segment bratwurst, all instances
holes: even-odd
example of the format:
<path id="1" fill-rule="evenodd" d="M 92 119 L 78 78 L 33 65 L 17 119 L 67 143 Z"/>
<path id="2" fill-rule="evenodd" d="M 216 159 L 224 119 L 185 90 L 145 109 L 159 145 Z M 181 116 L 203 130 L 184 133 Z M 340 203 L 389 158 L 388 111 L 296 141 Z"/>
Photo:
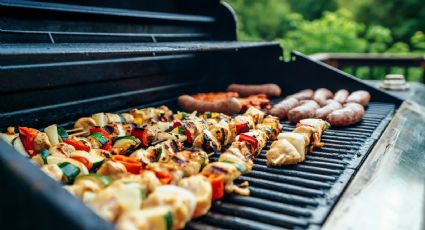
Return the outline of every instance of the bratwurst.
<path id="1" fill-rule="evenodd" d="M 360 104 L 364 106 L 367 106 L 370 100 L 371 96 L 369 92 L 362 90 L 357 90 L 359 91 L 352 92 L 348 97 L 346 101 L 347 103 L 352 102 Z"/>
<path id="2" fill-rule="evenodd" d="M 334 100 L 328 100 L 326 105 L 324 107 L 317 109 L 315 114 L 315 118 L 326 119 L 327 115 L 332 112 L 334 111 L 342 108 L 342 106 L 338 101 Z"/>
<path id="3" fill-rule="evenodd" d="M 364 108 L 361 104 L 355 103 L 348 103 L 344 105 L 344 108 L 340 109 L 334 111 L 329 114 L 328 115 L 326 120 L 332 125 L 330 126 L 346 126 L 351 125 L 357 123 L 362 120 L 363 117 L 365 112 Z"/>
<path id="4" fill-rule="evenodd" d="M 338 90 L 335 94 L 333 99 L 341 104 L 344 104 L 346 100 L 349 95 L 349 92 L 345 89 L 340 89 L 342 90 Z"/>
<path id="5" fill-rule="evenodd" d="M 306 90 L 302 90 L 297 93 L 287 96 L 287 98 L 294 98 L 298 100 L 308 100 L 313 98 L 314 92 L 312 89 L 304 89 Z"/>
<path id="6" fill-rule="evenodd" d="M 302 119 L 311 118 L 315 116 L 315 111 L 321 107 L 315 101 L 311 100 L 306 100 L 299 106 L 292 109 L 288 112 L 288 120 L 293 122 L 297 122 Z"/>
<path id="7" fill-rule="evenodd" d="M 178 98 L 178 103 L 181 108 L 187 112 L 191 112 L 196 111 L 202 113 L 210 111 L 224 113 L 230 115 L 234 114 L 239 113 L 242 107 L 239 101 L 235 98 L 213 101 L 204 101 L 198 100 L 188 95 L 183 95 Z"/>
<path id="8" fill-rule="evenodd" d="M 333 93 L 329 90 L 325 88 L 318 88 L 314 93 L 313 100 L 315 100 L 321 106 L 322 106 L 326 105 L 326 101 L 331 98 L 333 97 Z"/>
<path id="9" fill-rule="evenodd" d="M 289 111 L 290 110 L 295 107 L 299 104 L 299 101 L 295 98 L 294 98 L 290 97 L 292 98 L 287 98 L 281 101 L 275 105 L 273 107 L 270 111 L 270 114 L 276 116 L 280 118 L 282 118 L 286 117 Z"/>
<path id="10" fill-rule="evenodd" d="M 246 97 L 251 95 L 264 93 L 265 94 L 270 97 L 277 97 L 281 95 L 281 89 L 278 85 L 274 84 L 270 84 L 252 85 L 234 84 L 232 84 L 228 86 L 227 91 L 233 92 L 237 92 L 241 97 Z"/>

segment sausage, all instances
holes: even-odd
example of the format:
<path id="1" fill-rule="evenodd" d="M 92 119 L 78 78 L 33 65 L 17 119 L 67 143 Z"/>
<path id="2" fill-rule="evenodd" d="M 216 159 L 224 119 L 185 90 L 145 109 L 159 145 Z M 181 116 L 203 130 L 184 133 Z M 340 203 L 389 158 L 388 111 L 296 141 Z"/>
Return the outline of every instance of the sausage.
<path id="1" fill-rule="evenodd" d="M 306 90 L 302 90 L 297 93 L 293 94 L 288 96 L 287 98 L 296 98 L 298 100 L 308 100 L 313 98 L 314 92 L 312 89 L 304 89 Z"/>
<path id="2" fill-rule="evenodd" d="M 327 115 L 332 112 L 334 111 L 342 108 L 342 106 L 338 101 L 334 100 L 327 100 L 327 104 L 323 107 L 316 110 L 315 117 L 318 118 L 322 119 L 326 119 Z"/>
<path id="3" fill-rule="evenodd" d="M 349 92 L 345 89 L 340 89 L 342 90 L 338 90 L 335 94 L 333 99 L 341 104 L 344 104 L 349 94 Z"/>
<path id="4" fill-rule="evenodd" d="M 326 104 L 327 99 L 333 98 L 333 93 L 329 90 L 325 88 L 318 88 L 314 93 L 313 100 L 314 100 L 321 106 L 327 105 Z"/>
<path id="5" fill-rule="evenodd" d="M 346 101 L 348 104 L 348 102 L 352 102 L 360 104 L 364 106 L 365 106 L 369 103 L 371 96 L 369 92 L 362 90 L 357 90 L 359 91 L 352 92 L 348 97 Z"/>
<path id="6" fill-rule="evenodd" d="M 290 97 L 292 98 L 287 98 L 281 101 L 275 105 L 273 107 L 270 111 L 270 115 L 271 114 L 280 118 L 283 118 L 287 116 L 288 111 L 295 107 L 299 104 L 299 101 L 295 98 Z"/>
<path id="7" fill-rule="evenodd" d="M 292 109 L 288 112 L 288 120 L 293 122 L 297 122 L 302 119 L 311 118 L 315 116 L 315 111 L 321 107 L 315 101 L 311 100 L 306 100 L 299 106 Z"/>
<path id="8" fill-rule="evenodd" d="M 326 120 L 332 125 L 330 126 L 348 126 L 357 123 L 362 120 L 363 117 L 365 112 L 364 108 L 361 104 L 355 103 L 348 103 L 344 105 L 344 108 L 340 109 L 334 111 L 329 114 L 328 115 Z"/>
<path id="9" fill-rule="evenodd" d="M 274 84 L 270 84 L 252 85 L 232 84 L 228 86 L 227 91 L 236 92 L 242 97 L 245 97 L 251 95 L 263 93 L 271 97 L 277 97 L 281 95 L 281 89 L 278 85 Z"/>
<path id="10" fill-rule="evenodd" d="M 236 98 L 232 98 L 224 100 L 212 101 L 213 102 L 208 101 L 204 101 L 198 100 L 188 95 L 183 95 L 178 98 L 179 105 L 184 111 L 191 112 L 196 111 L 202 113 L 210 111 L 213 112 L 217 112 L 224 113 L 229 115 L 239 113 L 241 109 L 241 104 Z"/>

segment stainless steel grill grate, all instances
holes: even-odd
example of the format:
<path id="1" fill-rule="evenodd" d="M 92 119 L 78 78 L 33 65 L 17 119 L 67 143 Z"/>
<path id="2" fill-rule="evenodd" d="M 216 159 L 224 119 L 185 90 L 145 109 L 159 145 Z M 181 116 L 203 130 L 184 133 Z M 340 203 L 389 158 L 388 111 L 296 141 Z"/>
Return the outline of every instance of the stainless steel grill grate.
<path id="1" fill-rule="evenodd" d="M 240 177 L 237 182 L 248 181 L 250 185 L 251 195 L 248 197 L 232 195 L 226 195 L 224 199 L 214 204 L 211 210 L 207 215 L 188 224 L 189 229 L 227 228 L 236 229 L 248 229 L 317 228 L 323 223 L 346 186 L 359 167 L 390 120 L 395 109 L 394 104 L 376 103 L 370 103 L 362 122 L 354 126 L 342 128 L 332 128 L 324 133 L 322 139 L 325 143 L 325 147 L 318 149 L 307 155 L 306 160 L 301 164 L 276 168 L 270 168 L 266 166 L 265 151 L 269 149 L 269 144 L 260 156 L 254 160 L 254 165 L 252 173 Z M 294 130 L 294 125 L 288 122 L 283 122 L 284 131 L 290 131 Z M 217 160 L 218 156 L 213 156 L 210 160 Z"/>

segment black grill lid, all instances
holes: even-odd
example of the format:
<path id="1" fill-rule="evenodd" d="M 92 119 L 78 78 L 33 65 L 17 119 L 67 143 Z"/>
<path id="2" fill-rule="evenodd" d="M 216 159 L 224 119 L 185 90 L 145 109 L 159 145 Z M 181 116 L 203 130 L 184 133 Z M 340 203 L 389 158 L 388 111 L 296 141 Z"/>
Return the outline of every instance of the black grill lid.
<path id="1" fill-rule="evenodd" d="M 167 1 L 163 0 L 157 1 L 123 1 L 124 5 L 117 1 L 108 1 L 104 3 L 100 1 L 79 2 L 87 5 L 79 5 L 73 1 L 66 1 L 69 3 L 58 3 L 31 1 L 7 1 L 0 1 L 1 18 L 0 23 L 0 43 L 65 43 L 88 42 L 154 42 L 177 41 L 226 40 L 236 40 L 236 24 L 234 16 L 230 8 L 218 1 L 204 1 L 207 7 L 202 7 L 198 1 Z M 152 4 L 147 2 L 157 2 Z"/>

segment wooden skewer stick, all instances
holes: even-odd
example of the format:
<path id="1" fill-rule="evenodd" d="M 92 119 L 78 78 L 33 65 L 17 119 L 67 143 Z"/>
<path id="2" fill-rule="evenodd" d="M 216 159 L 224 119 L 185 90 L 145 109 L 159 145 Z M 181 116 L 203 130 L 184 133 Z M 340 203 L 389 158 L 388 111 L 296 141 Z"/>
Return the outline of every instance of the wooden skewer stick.
<path id="1" fill-rule="evenodd" d="M 70 132 L 82 131 L 85 129 L 81 128 L 73 128 L 75 129 L 70 129 L 65 131 L 69 133 Z"/>
<path id="2" fill-rule="evenodd" d="M 85 136 L 90 134 L 90 132 L 88 131 L 81 131 L 83 132 L 79 132 L 68 135 L 72 137 L 78 136 L 81 136 L 85 135 Z"/>

